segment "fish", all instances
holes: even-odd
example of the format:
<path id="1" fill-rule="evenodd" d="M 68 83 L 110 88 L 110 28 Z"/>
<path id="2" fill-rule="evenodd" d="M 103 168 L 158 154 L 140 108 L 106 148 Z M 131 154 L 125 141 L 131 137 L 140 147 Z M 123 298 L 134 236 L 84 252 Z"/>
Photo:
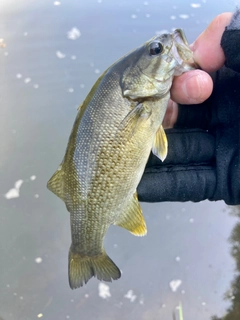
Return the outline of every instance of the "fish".
<path id="1" fill-rule="evenodd" d="M 60 165 L 47 184 L 48 189 L 65 202 L 66 208 L 70 213 L 71 235 L 72 241 L 69 252 L 68 264 L 69 284 L 71 289 L 79 288 L 85 284 L 93 277 L 105 281 L 119 280 L 121 274 L 120 270 L 107 254 L 104 248 L 104 238 L 111 224 L 116 225 L 126 229 L 136 236 L 143 236 L 148 232 L 137 194 L 137 187 L 144 172 L 145 166 L 151 152 L 163 161 L 166 157 L 168 148 L 166 135 L 163 128 L 162 123 L 170 96 L 170 90 L 173 78 L 195 68 L 193 57 L 183 30 L 177 29 L 172 33 L 163 33 L 154 37 L 121 58 L 107 69 L 96 82 L 79 108 L 69 139 L 65 155 Z"/>

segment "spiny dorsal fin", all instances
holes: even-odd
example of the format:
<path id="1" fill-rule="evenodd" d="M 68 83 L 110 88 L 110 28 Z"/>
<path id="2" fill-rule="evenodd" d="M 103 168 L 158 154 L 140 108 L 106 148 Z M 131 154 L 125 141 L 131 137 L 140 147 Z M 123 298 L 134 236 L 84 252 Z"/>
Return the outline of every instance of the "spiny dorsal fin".
<path id="1" fill-rule="evenodd" d="M 47 188 L 57 196 L 64 201 L 63 188 L 63 182 L 64 184 L 63 177 L 64 173 L 60 165 L 57 171 L 56 171 L 48 182 L 47 184 Z"/>
<path id="2" fill-rule="evenodd" d="M 115 225 L 117 225 L 128 230 L 129 231 L 133 234 L 137 236 L 144 236 L 147 232 L 146 224 L 144 218 L 142 214 L 142 210 L 138 201 L 137 195 L 136 191 L 124 212 L 123 212 L 115 223 Z"/>
<path id="3" fill-rule="evenodd" d="M 161 125 L 156 133 L 154 140 L 154 143 L 152 149 L 152 153 L 156 156 L 161 160 L 164 161 L 167 155 L 168 149 L 168 143 L 166 135 L 162 125 Z"/>

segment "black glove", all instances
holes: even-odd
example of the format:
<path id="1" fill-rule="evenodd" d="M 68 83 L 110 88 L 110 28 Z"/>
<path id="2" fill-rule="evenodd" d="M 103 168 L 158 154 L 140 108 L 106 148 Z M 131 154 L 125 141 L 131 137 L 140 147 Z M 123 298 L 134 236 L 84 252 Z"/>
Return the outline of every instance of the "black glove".
<path id="1" fill-rule="evenodd" d="M 200 201 L 205 199 L 214 200 L 223 200 L 228 204 L 235 205 L 240 203 L 240 72 L 240 11 L 236 11 L 230 24 L 225 30 L 222 37 L 221 44 L 225 54 L 226 60 L 225 66 L 214 74 L 214 88 L 211 97 L 203 103 L 197 106 L 179 106 L 179 116 L 175 128 L 166 130 L 169 144 L 168 156 L 163 163 L 156 157 L 151 154 L 141 181 L 138 187 L 138 196 L 140 201 L 152 202 L 167 201 Z"/>

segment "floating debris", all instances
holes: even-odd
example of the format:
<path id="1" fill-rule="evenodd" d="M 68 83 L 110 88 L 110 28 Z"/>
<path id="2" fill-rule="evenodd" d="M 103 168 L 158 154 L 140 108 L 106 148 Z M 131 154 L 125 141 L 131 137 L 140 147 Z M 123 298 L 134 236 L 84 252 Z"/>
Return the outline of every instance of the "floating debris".
<path id="1" fill-rule="evenodd" d="M 111 297 L 110 289 L 109 286 L 103 283 L 99 283 L 98 289 L 99 291 L 99 296 L 104 299 L 107 299 Z"/>
<path id="2" fill-rule="evenodd" d="M 189 17 L 189 15 L 185 14 L 181 14 L 178 16 L 182 19 L 188 19 Z"/>
<path id="3" fill-rule="evenodd" d="M 190 4 L 192 8 L 197 8 L 201 7 L 201 4 L 199 3 L 192 3 Z"/>
<path id="4" fill-rule="evenodd" d="M 80 31 L 75 27 L 74 27 L 69 31 L 68 32 L 68 39 L 74 40 L 78 39 L 81 35 Z"/>
<path id="5" fill-rule="evenodd" d="M 31 82 L 31 78 L 25 78 L 24 83 L 27 84 Z"/>
<path id="6" fill-rule="evenodd" d="M 133 290 L 129 290 L 126 295 L 123 296 L 128 299 L 132 302 L 134 302 L 136 300 L 137 296 L 133 294 Z"/>
<path id="7" fill-rule="evenodd" d="M 16 181 L 16 182 L 14 186 L 15 187 L 11 189 L 5 194 L 5 198 L 7 199 L 10 199 L 19 197 L 20 193 L 19 193 L 21 185 L 22 185 L 23 181 L 24 180 L 20 180 Z"/>
<path id="8" fill-rule="evenodd" d="M 179 280 L 173 280 L 169 283 L 170 289 L 174 292 L 176 292 L 182 283 L 182 281 L 178 279 Z"/>
<path id="9" fill-rule="evenodd" d="M 66 54 L 65 54 L 60 51 L 56 51 L 56 56 L 60 59 L 62 59 L 66 57 Z"/>
<path id="10" fill-rule="evenodd" d="M 37 257 L 35 260 L 36 263 L 38 264 L 42 262 L 42 258 L 41 257 Z"/>

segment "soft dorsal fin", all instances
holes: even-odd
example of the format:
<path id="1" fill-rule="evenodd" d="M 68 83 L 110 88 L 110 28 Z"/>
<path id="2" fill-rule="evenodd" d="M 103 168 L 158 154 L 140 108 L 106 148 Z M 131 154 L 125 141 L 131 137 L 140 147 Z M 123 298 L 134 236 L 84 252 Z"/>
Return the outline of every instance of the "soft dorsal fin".
<path id="1" fill-rule="evenodd" d="M 63 177 L 64 173 L 60 165 L 58 169 L 53 175 L 50 179 L 47 184 L 47 188 L 57 196 L 64 201 L 63 186 Z"/>
<path id="2" fill-rule="evenodd" d="M 142 214 L 142 210 L 138 201 L 137 194 L 136 192 L 135 192 L 126 209 L 119 217 L 115 224 L 121 227 L 126 229 L 136 236 L 144 236 L 147 232 L 146 224 L 144 218 Z"/>
<path id="3" fill-rule="evenodd" d="M 154 143 L 152 149 L 152 153 L 156 156 L 161 160 L 164 161 L 167 155 L 168 149 L 168 143 L 166 135 L 162 125 L 161 125 L 157 131 L 154 139 Z"/>

